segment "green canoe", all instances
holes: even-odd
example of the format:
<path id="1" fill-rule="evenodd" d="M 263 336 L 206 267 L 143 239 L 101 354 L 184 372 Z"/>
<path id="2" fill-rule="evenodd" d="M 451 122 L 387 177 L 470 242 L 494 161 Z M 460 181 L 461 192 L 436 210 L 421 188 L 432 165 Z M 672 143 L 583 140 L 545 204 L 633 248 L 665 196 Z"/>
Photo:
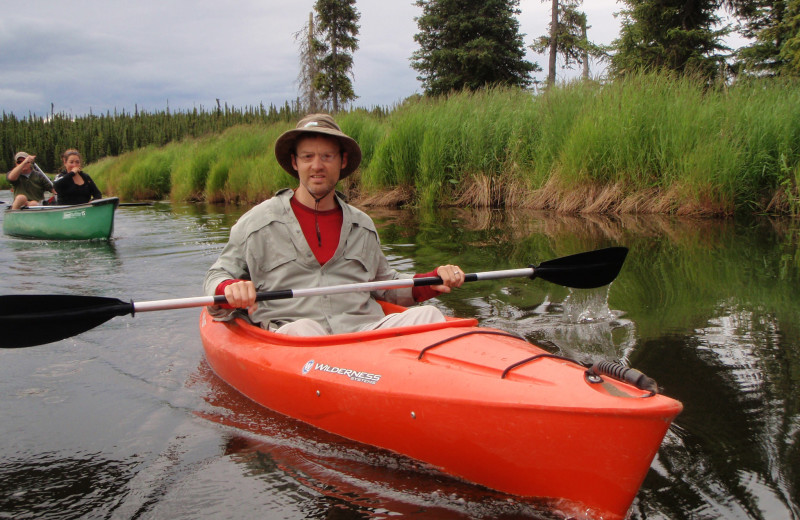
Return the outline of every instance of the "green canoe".
<path id="1" fill-rule="evenodd" d="M 35 206 L 18 210 L 6 209 L 2 226 L 5 234 L 21 237 L 43 239 L 72 240 L 107 239 L 111 236 L 113 230 L 114 214 L 119 202 L 118 198 L 114 197 L 95 200 L 86 204 L 67 206 Z"/>

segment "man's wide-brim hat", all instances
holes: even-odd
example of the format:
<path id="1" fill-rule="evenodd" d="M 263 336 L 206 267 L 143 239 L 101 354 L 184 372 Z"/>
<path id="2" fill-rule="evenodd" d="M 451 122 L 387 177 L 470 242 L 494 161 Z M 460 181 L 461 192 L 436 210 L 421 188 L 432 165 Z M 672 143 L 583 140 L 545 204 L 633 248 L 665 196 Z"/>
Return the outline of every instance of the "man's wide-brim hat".
<path id="1" fill-rule="evenodd" d="M 280 166 L 295 178 L 299 178 L 298 172 L 293 168 L 291 156 L 296 153 L 296 142 L 301 136 L 310 135 L 324 135 L 336 138 L 340 143 L 343 152 L 347 153 L 347 164 L 340 172 L 340 179 L 344 179 L 359 167 L 362 157 L 362 153 L 357 141 L 343 133 L 332 117 L 326 114 L 311 114 L 300 120 L 295 129 L 283 133 L 277 140 L 275 144 L 275 154 Z"/>

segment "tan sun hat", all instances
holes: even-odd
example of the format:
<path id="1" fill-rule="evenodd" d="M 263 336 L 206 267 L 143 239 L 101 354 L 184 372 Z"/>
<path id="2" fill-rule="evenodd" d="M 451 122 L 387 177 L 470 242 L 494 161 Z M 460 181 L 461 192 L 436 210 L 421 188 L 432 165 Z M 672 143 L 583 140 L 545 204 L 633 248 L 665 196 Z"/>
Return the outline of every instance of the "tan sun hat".
<path id="1" fill-rule="evenodd" d="M 29 154 L 23 151 L 19 151 L 21 152 L 16 153 L 14 157 L 14 161 L 16 164 L 16 161 L 20 158 L 25 158 L 29 157 Z"/>
<path id="2" fill-rule="evenodd" d="M 296 141 L 301 135 L 310 134 L 321 134 L 331 136 L 338 139 L 344 152 L 347 153 L 347 165 L 341 170 L 340 179 L 344 179 L 359 167 L 362 157 L 362 153 L 357 141 L 343 133 L 332 117 L 327 114 L 311 114 L 300 120 L 295 129 L 283 133 L 277 140 L 275 144 L 275 155 L 280 165 L 290 174 L 299 179 L 298 172 L 292 167 L 291 155 L 295 153 Z"/>

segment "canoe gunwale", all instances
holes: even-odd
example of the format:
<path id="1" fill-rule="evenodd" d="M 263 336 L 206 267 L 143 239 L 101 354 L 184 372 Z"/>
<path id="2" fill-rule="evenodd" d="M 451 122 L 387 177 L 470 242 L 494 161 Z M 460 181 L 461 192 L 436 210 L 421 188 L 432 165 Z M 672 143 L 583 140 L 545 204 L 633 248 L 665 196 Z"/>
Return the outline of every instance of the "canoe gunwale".
<path id="1" fill-rule="evenodd" d="M 60 211 L 90 207 L 97 207 L 102 206 L 116 202 L 116 206 L 119 206 L 119 197 L 106 197 L 108 198 L 96 199 L 84 204 L 68 205 L 42 205 L 26 207 L 15 210 L 8 206 L 6 209 L 6 213 L 19 213 L 56 211 Z"/>

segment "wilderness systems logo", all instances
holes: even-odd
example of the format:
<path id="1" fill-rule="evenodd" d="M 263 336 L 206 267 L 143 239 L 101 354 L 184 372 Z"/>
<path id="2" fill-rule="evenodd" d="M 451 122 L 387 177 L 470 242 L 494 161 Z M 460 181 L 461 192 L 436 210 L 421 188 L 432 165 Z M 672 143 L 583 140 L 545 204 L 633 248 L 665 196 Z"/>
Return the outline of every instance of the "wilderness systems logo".
<path id="1" fill-rule="evenodd" d="M 348 377 L 350 380 L 374 385 L 380 380 L 381 375 L 358 371 L 355 370 L 331 366 L 324 363 L 317 363 L 313 360 L 309 360 L 303 367 L 302 372 L 304 375 L 309 373 L 312 370 L 318 370 L 334 374 L 338 374 Z"/>

